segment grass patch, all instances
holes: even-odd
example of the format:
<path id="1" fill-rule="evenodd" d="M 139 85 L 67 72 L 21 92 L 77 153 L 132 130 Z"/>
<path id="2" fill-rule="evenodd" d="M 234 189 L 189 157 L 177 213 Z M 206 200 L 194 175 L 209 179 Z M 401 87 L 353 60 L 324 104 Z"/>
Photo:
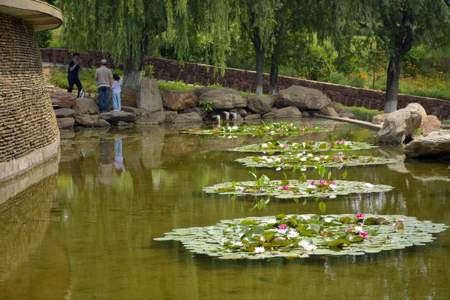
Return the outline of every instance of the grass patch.
<path id="1" fill-rule="evenodd" d="M 376 115 L 384 113 L 381 111 L 373 109 L 370 109 L 362 107 L 352 106 L 344 106 L 345 110 L 354 114 L 355 118 L 359 120 L 371 122 L 373 117 Z"/>

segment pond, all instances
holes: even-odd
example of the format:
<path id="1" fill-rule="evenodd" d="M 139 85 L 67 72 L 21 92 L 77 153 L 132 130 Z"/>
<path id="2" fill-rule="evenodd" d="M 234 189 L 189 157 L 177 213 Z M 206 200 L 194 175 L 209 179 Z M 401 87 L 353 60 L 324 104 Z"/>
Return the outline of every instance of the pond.
<path id="1" fill-rule="evenodd" d="M 450 268 L 450 229 L 437 235 L 434 242 L 423 246 L 359 256 L 313 257 L 307 259 L 233 260 L 222 261 L 208 256 L 192 254 L 177 242 L 161 242 L 152 240 L 175 228 L 213 225 L 221 220 L 255 216 L 319 213 L 316 201 L 284 199 L 273 199 L 266 205 L 256 205 L 252 197 L 211 196 L 202 192 L 203 187 L 223 182 L 253 180 L 248 169 L 234 160 L 249 154 L 223 151 L 227 149 L 260 142 L 261 138 L 243 137 L 228 139 L 217 137 L 181 134 L 177 128 L 148 127 L 122 130 L 84 130 L 73 133 L 63 133 L 60 162 L 54 161 L 38 168 L 6 185 L 0 185 L 0 300 L 69 299 L 292 299 L 296 298 L 311 299 L 445 299 L 449 296 Z M 349 195 L 327 200 L 326 211 L 331 214 L 351 213 L 394 214 L 414 216 L 421 220 L 450 224 L 450 178 L 446 163 L 410 161 L 403 162 L 401 151 L 395 147 L 383 147 L 358 152 L 365 155 L 375 155 L 399 159 L 396 164 L 346 168 L 346 179 L 389 185 L 395 188 L 390 192 L 365 195 Z M 282 139 L 292 141 L 344 139 L 374 143 L 374 132 L 354 125 L 318 120 L 307 120 L 332 130 L 328 132 L 316 132 L 299 137 Z M 292 170 L 256 169 L 258 175 L 267 174 L 272 180 L 293 177 Z M 332 170 L 333 174 L 340 175 L 344 170 Z M 310 177 L 316 176 L 313 170 L 307 170 Z M 25 191 L 21 186 L 31 185 Z"/>

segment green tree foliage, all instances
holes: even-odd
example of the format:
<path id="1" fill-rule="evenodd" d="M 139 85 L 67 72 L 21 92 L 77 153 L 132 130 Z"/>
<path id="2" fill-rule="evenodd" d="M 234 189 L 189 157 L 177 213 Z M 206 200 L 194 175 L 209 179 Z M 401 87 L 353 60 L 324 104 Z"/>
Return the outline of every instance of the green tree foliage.
<path id="1" fill-rule="evenodd" d="M 125 70 L 124 87 L 137 90 L 139 81 L 139 71 L 143 66 L 145 55 L 156 53 L 162 38 L 162 33 L 166 31 L 167 23 L 166 4 L 164 0 L 60 0 L 65 19 L 63 38 L 68 47 L 75 50 L 95 50 L 110 54 L 116 62 L 123 62 Z"/>
<path id="2" fill-rule="evenodd" d="M 397 100 L 401 70 L 401 65 L 405 57 L 414 46 L 420 44 L 440 44 L 449 40 L 450 32 L 450 4 L 448 0 L 364 0 L 358 2 L 358 10 L 356 14 L 354 9 L 351 14 L 361 17 L 359 21 L 364 31 L 371 35 L 375 36 L 380 43 L 384 48 L 389 58 L 389 62 L 387 70 L 386 94 L 385 105 L 385 112 L 391 112 L 397 110 Z"/>

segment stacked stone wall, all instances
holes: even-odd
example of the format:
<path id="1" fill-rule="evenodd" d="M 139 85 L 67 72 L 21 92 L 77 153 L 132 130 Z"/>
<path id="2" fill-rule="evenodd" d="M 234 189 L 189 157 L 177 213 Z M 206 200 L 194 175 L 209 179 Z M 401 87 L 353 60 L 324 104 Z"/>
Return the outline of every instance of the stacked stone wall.
<path id="1" fill-rule="evenodd" d="M 231 68 L 227 68 L 222 76 L 209 65 L 188 63 L 181 64 L 173 60 L 158 58 L 149 58 L 145 61 L 152 64 L 154 68 L 154 76 L 158 79 L 174 81 L 179 80 L 188 83 L 193 83 L 203 85 L 218 83 L 225 87 L 229 87 L 244 91 L 255 91 L 255 72 L 246 70 Z M 351 106 L 360 106 L 373 109 L 383 110 L 385 93 L 382 91 L 366 89 L 309 80 L 285 76 L 279 76 L 279 88 L 283 89 L 293 85 L 300 85 L 313 88 L 318 89 L 325 93 L 334 101 Z M 428 114 L 433 114 L 443 119 L 450 118 L 450 101 L 446 100 L 402 94 L 399 94 L 398 101 L 399 108 L 404 107 L 413 102 L 420 103 L 426 110 Z M 58 64 L 67 64 L 71 53 L 66 49 L 53 49 L 49 48 L 41 50 L 43 61 L 47 63 Z M 85 67 L 95 67 L 105 55 L 98 52 L 81 53 L 82 62 Z M 268 89 L 269 76 L 265 75 L 265 91 L 269 90 Z"/>
<path id="2" fill-rule="evenodd" d="M 35 151 L 55 143 L 59 141 L 59 133 L 51 103 L 45 84 L 42 72 L 42 64 L 39 49 L 34 36 L 33 28 L 25 23 L 20 19 L 0 13 L 0 164 L 20 159 Z M 16 170 L 24 171 L 22 167 L 15 165 Z M 9 175 L 7 174 L 0 174 L 0 180 Z M 33 160 L 36 164 L 40 159 L 36 156 Z"/>

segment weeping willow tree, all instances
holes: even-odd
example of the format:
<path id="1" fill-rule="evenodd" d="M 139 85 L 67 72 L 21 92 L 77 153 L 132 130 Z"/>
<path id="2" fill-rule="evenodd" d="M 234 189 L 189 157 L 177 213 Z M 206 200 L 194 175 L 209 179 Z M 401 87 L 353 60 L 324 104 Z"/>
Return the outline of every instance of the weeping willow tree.
<path id="1" fill-rule="evenodd" d="M 60 6 L 63 11 L 65 19 L 63 37 L 69 48 L 76 50 L 94 50 L 109 54 L 117 62 L 123 63 L 125 73 L 124 88 L 139 89 L 140 72 L 144 63 L 144 57 L 157 51 L 167 27 L 166 0 L 60 0 Z"/>
<path id="2" fill-rule="evenodd" d="M 369 34 L 373 35 L 388 54 L 388 61 L 385 103 L 384 112 L 391 112 L 397 110 L 398 96 L 402 62 L 407 54 L 414 46 L 420 44 L 437 45 L 448 45 L 450 38 L 450 0 L 364 0 L 357 3 L 349 13 L 358 17 L 360 26 Z M 355 8 L 359 11 L 355 14 Z"/>
<path id="3" fill-rule="evenodd" d="M 168 45 L 173 47 L 177 57 L 181 62 L 189 59 L 191 53 L 200 52 L 206 62 L 214 65 L 222 71 L 225 66 L 226 59 L 230 51 L 231 43 L 239 32 L 239 24 L 238 19 L 239 13 L 238 0 L 166 0 L 168 27 L 165 40 Z"/>

